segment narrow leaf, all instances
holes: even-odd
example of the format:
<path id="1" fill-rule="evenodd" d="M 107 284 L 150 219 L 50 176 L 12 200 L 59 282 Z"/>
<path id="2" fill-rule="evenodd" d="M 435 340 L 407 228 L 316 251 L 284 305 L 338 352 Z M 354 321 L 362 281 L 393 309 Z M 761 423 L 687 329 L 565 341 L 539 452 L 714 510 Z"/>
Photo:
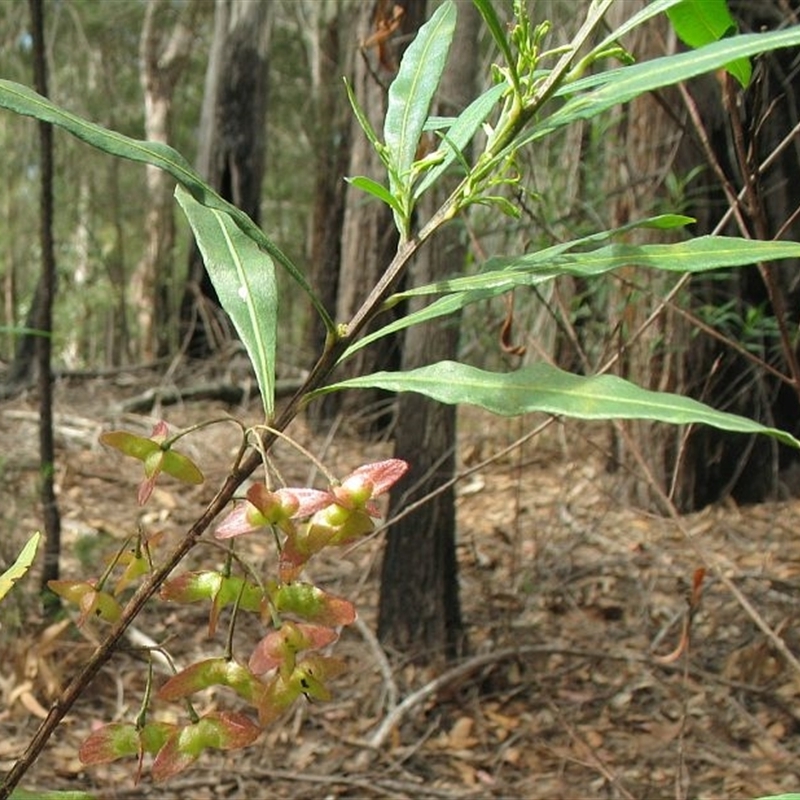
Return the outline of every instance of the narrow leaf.
<path id="1" fill-rule="evenodd" d="M 445 280 L 405 292 L 398 297 L 405 297 L 489 289 L 506 291 L 520 285 L 533 285 L 566 274 L 584 277 L 594 277 L 623 266 L 640 266 L 680 273 L 693 273 L 783 259 L 800 257 L 800 243 L 788 241 L 761 241 L 734 237 L 704 236 L 682 242 L 640 245 L 614 244 L 588 252 L 555 252 L 554 248 L 519 256 L 499 256 L 487 260 L 483 271 L 475 275 Z"/>
<path id="2" fill-rule="evenodd" d="M 355 117 L 365 135 L 383 162 L 386 164 L 385 146 L 380 142 L 377 134 L 374 129 L 365 112 L 360 105 L 350 82 L 345 79 L 345 87 L 348 99 Z"/>
<path id="3" fill-rule="evenodd" d="M 505 29 L 498 17 L 492 0 L 473 0 L 473 3 L 483 19 L 504 59 L 507 66 L 511 73 L 515 87 L 518 83 L 518 77 L 516 71 L 516 60 L 512 53 Z"/>
<path id="4" fill-rule="evenodd" d="M 271 419 L 274 412 L 275 360 L 277 329 L 277 288 L 272 260 L 251 238 L 242 232 L 230 215 L 222 211 L 204 206 L 181 187 L 177 187 L 176 196 L 190 223 L 210 277 L 224 308 L 228 312 L 247 351 L 256 374 L 267 419 Z"/>
<path id="5" fill-rule="evenodd" d="M 592 52 L 601 52 L 630 32 L 650 19 L 666 11 L 670 8 L 684 1 L 685 0 L 653 0 L 629 18 L 619 26 L 614 28 L 609 35 L 594 48 Z"/>
<path id="6" fill-rule="evenodd" d="M 384 125 L 384 136 L 390 162 L 390 189 L 394 195 L 409 196 L 412 165 L 415 160 L 420 139 L 433 97 L 445 66 L 449 49 L 455 29 L 457 10 L 452 0 L 445 0 L 426 23 L 420 28 L 414 40 L 405 51 L 397 75 L 389 88 L 387 110 Z"/>
<path id="7" fill-rule="evenodd" d="M 397 320 L 364 337 L 349 347 L 340 360 L 341 362 L 362 348 L 382 337 L 415 325 L 454 313 L 467 306 L 506 292 L 515 285 L 513 281 L 521 276 L 511 275 L 511 283 L 496 283 L 491 288 L 479 287 L 454 293 L 442 298 L 419 310 L 403 316 Z M 573 249 L 605 241 L 630 230 L 641 228 L 673 229 L 693 222 L 692 218 L 676 214 L 665 214 L 630 223 L 615 229 L 597 232 L 572 241 L 560 243 L 533 253 L 545 263 Z M 436 293 L 430 289 L 441 285 L 435 284 L 393 295 L 386 303 L 386 307 L 390 307 L 405 298 L 417 294 L 427 294 Z M 551 279 L 554 275 L 543 273 L 535 278 L 523 278 L 520 283 L 531 284 Z"/>
<path id="8" fill-rule="evenodd" d="M 773 32 L 741 35 L 724 39 L 696 50 L 679 53 L 600 73 L 566 84 L 558 89 L 556 94 L 570 97 L 556 112 L 545 117 L 512 145 L 518 147 L 535 141 L 576 120 L 591 118 L 619 104 L 623 104 L 640 95 L 696 77 L 724 67 L 729 62 L 777 49 L 800 45 L 800 26 L 794 26 Z"/>
<path id="9" fill-rule="evenodd" d="M 324 306 L 311 288 L 302 272 L 244 212 L 225 200 L 206 184 L 177 151 L 162 143 L 137 140 L 84 119 L 61 108 L 26 86 L 0 78 L 0 106 L 19 114 L 36 118 L 61 128 L 82 141 L 102 151 L 121 158 L 158 167 L 168 173 L 200 203 L 207 207 L 226 212 L 240 229 L 264 250 L 289 273 L 292 278 L 306 293 L 330 332 L 335 331 L 335 325 Z"/>
<path id="10" fill-rule="evenodd" d="M 98 800 L 98 795 L 78 790 L 29 790 L 17 788 L 11 792 L 9 800 Z"/>
<path id="11" fill-rule="evenodd" d="M 445 154 L 443 160 L 427 172 L 424 177 L 413 190 L 414 199 L 419 198 L 453 163 L 459 155 L 470 143 L 475 134 L 497 104 L 500 99 L 507 90 L 507 86 L 498 84 L 482 94 L 469 105 L 449 127 L 446 137 L 441 146 Z"/>
<path id="12" fill-rule="evenodd" d="M 387 205 L 397 213 L 402 214 L 403 210 L 396 197 L 384 186 L 378 182 L 366 176 L 358 176 L 346 179 L 348 183 L 361 190 L 371 195 Z"/>
<path id="13" fill-rule="evenodd" d="M 531 412 L 539 412 L 591 420 L 622 419 L 645 419 L 677 424 L 701 423 L 725 430 L 750 434 L 767 434 L 788 445 L 800 448 L 800 442 L 786 432 L 764 426 L 747 418 L 716 410 L 693 399 L 674 394 L 646 390 L 613 375 L 578 376 L 544 363 L 535 364 L 510 373 L 494 373 L 451 361 L 444 361 L 407 372 L 381 372 L 344 381 L 324 389 L 319 392 L 353 388 L 379 388 L 394 392 L 414 391 L 447 404 L 464 403 L 481 407 L 496 414 L 510 416 Z"/>

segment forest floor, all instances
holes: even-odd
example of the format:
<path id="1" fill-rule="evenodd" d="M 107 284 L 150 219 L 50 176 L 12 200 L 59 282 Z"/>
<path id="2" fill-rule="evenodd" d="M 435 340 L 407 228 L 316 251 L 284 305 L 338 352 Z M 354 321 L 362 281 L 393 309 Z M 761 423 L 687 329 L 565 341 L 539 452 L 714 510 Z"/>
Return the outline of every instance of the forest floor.
<path id="1" fill-rule="evenodd" d="M 141 700 L 147 670 L 132 651 L 118 653 L 67 717 L 22 785 L 32 788 L 86 789 L 100 798 L 247 798 L 408 798 L 554 798 L 751 798 L 800 789 L 800 666 L 791 654 L 800 654 L 800 501 L 793 499 L 750 507 L 722 504 L 676 521 L 647 514 L 616 501 L 620 475 L 606 473 L 603 457 L 586 436 L 608 439 L 601 427 L 557 426 L 458 484 L 459 558 L 463 609 L 471 654 L 447 673 L 385 660 L 374 639 L 381 537 L 312 566 L 312 577 L 328 589 L 356 600 L 361 622 L 346 629 L 335 649 L 351 668 L 336 679 L 331 702 L 300 704 L 245 751 L 204 754 L 194 767 L 164 785 L 153 785 L 146 768 L 137 786 L 133 761 L 87 769 L 76 752 L 93 726 L 112 720 L 133 720 Z M 144 513 L 135 505 L 138 466 L 97 444 L 100 431 L 123 427 L 149 434 L 153 417 L 120 413 L 118 402 L 138 392 L 145 379 L 61 381 L 56 394 L 59 501 L 63 518 L 64 578 L 97 574 L 112 544 L 141 528 L 176 540 L 214 491 L 239 443 L 234 425 L 205 428 L 187 445 L 209 480 L 189 490 L 170 480 L 161 480 Z M 39 624 L 33 577 L 17 585 L 0 610 L 0 775 L 10 767 L 39 723 L 39 716 L 93 650 L 100 628 L 79 632 L 69 619 L 48 627 Z M 32 396 L 0 404 L 0 564 L 8 562 L 32 529 L 42 527 L 37 506 L 37 412 Z M 207 611 L 157 603 L 139 619 L 138 629 L 167 646 L 179 666 L 221 651 L 226 633 L 225 614 L 214 641 L 207 639 Z M 535 424 L 529 420 L 493 420 L 471 411 L 462 414 L 458 452 L 462 467 L 499 451 Z M 388 456 L 387 444 L 364 444 L 345 435 L 316 441 L 300 422 L 291 432 L 342 477 L 365 460 Z M 258 404 L 241 409 L 205 401 L 165 407 L 161 414 L 174 428 L 230 413 L 254 423 Z M 700 567 L 708 570 L 692 621 L 689 651 L 675 654 L 684 628 L 693 578 Z M 285 446 L 275 452 L 287 483 L 305 482 L 310 466 Z M 394 705 L 421 690 L 376 747 L 370 746 Z M 266 560 L 270 550 L 262 537 L 244 537 L 241 552 Z M 190 562 L 221 564 L 221 551 L 206 543 L 191 553 Z M 199 702 L 199 708 L 236 708 L 235 699 L 222 692 Z M 781 655 L 766 626 L 778 632 L 787 649 Z M 179 718 L 181 708 L 158 706 Z"/>

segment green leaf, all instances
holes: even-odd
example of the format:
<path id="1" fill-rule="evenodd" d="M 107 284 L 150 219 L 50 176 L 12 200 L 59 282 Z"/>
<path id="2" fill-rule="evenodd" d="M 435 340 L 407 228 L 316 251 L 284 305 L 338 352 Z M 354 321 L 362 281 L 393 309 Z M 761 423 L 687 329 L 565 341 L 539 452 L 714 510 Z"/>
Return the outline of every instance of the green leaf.
<path id="1" fill-rule="evenodd" d="M 624 266 L 640 266 L 681 273 L 693 273 L 789 258 L 800 258 L 800 243 L 788 241 L 761 241 L 734 237 L 702 236 L 683 242 L 639 245 L 613 244 L 587 252 L 564 252 L 561 245 L 533 253 L 519 256 L 501 256 L 488 259 L 482 271 L 475 275 L 441 281 L 404 292 L 398 298 L 463 291 L 485 290 L 506 291 L 520 285 L 534 285 L 565 274 L 587 277 L 593 277 Z"/>
<path id="2" fill-rule="evenodd" d="M 787 793 L 789 794 L 774 795 L 761 797 L 755 800 L 800 800 L 800 793 Z"/>
<path id="3" fill-rule="evenodd" d="M 357 176 L 350 178 L 346 178 L 347 182 L 357 188 L 371 195 L 387 205 L 399 214 L 403 213 L 402 207 L 396 197 L 384 186 L 378 182 L 366 176 Z"/>
<path id="4" fill-rule="evenodd" d="M 698 49 L 654 59 L 637 64 L 599 73 L 564 85 L 555 94 L 570 97 L 559 109 L 536 124 L 510 146 L 515 148 L 535 141 L 577 120 L 591 118 L 619 104 L 623 104 L 638 96 L 724 67 L 729 62 L 777 49 L 800 45 L 800 26 L 793 26 L 782 30 L 766 33 L 749 34 L 730 37 Z"/>
<path id="5" fill-rule="evenodd" d="M 731 35 L 736 33 L 737 27 L 728 9 L 726 0 L 683 0 L 670 8 L 666 12 L 679 38 L 689 47 L 697 48 Z"/>
<path id="6" fill-rule="evenodd" d="M 5 108 L 21 115 L 34 117 L 63 129 L 82 141 L 102 151 L 121 158 L 158 167 L 168 173 L 200 203 L 209 208 L 227 213 L 239 228 L 288 272 L 295 282 L 306 292 L 329 332 L 334 333 L 337 327 L 299 269 L 245 213 L 221 197 L 208 186 L 177 151 L 162 143 L 137 140 L 88 121 L 63 109 L 24 85 L 0 79 L 0 108 Z"/>
<path id="7" fill-rule="evenodd" d="M 380 141 L 378 136 L 364 111 L 359 104 L 354 91 L 349 81 L 345 78 L 345 88 L 351 108 L 358 123 L 367 138 L 385 165 L 387 165 L 386 150 L 385 146 Z"/>
<path id="8" fill-rule="evenodd" d="M 419 310 L 406 315 L 364 337 L 350 346 L 339 360 L 344 360 L 362 348 L 384 336 L 427 321 L 454 313 L 471 304 L 482 301 L 503 293 L 518 284 L 513 281 L 521 276 L 511 275 L 511 285 L 501 282 L 488 289 L 479 283 L 472 289 L 454 293 Z M 676 214 L 665 214 L 627 224 L 609 231 L 603 231 L 546 248 L 533 255 L 545 263 L 572 249 L 604 241 L 627 231 L 640 228 L 671 229 L 694 222 L 692 218 Z M 386 303 L 386 309 L 409 296 L 435 293 L 440 283 L 393 295 Z M 523 278 L 518 282 L 530 285 L 554 278 L 552 274 L 543 273 L 533 278 Z M 482 274 L 473 277 L 480 282 Z"/>
<path id="9" fill-rule="evenodd" d="M 507 67 L 511 73 L 513 84 L 517 87 L 519 81 L 516 69 L 516 60 L 511 50 L 504 26 L 500 21 L 496 13 L 493 0 L 473 0 L 474 5 L 482 17 L 505 61 Z"/>
<path id="10" fill-rule="evenodd" d="M 684 224 L 687 218 L 676 215 L 667 215 L 611 231 L 603 232 L 520 256 L 496 257 L 488 260 L 480 273 L 430 284 L 393 295 L 387 302 L 388 307 L 408 297 L 442 294 L 446 296 L 371 333 L 349 347 L 340 360 L 345 360 L 362 348 L 387 335 L 458 311 L 467 306 L 507 292 L 519 286 L 533 286 L 567 274 L 585 277 L 594 277 L 622 266 L 636 265 L 677 272 L 698 272 L 787 258 L 800 258 L 800 243 L 784 241 L 767 242 L 730 237 L 700 237 L 680 243 L 643 245 L 639 246 L 618 244 L 586 252 L 571 253 L 570 249 L 603 239 L 635 227 L 667 227 L 675 223 Z"/>
<path id="11" fill-rule="evenodd" d="M 416 201 L 452 164 L 459 156 L 462 151 L 469 145 L 478 129 L 507 90 L 506 85 L 498 84 L 485 92 L 470 104 L 449 127 L 442 148 L 445 153 L 444 159 L 427 172 L 424 177 L 414 189 L 413 196 Z"/>
<path id="12" fill-rule="evenodd" d="M 256 374 L 267 419 L 271 419 L 274 412 L 275 360 L 277 329 L 277 289 L 273 263 L 270 257 L 248 236 L 236 224 L 229 214 L 221 210 L 204 206 L 182 187 L 177 187 L 176 196 L 193 230 L 208 273 L 223 305 L 230 316 L 247 351 Z"/>
<path id="13" fill-rule="evenodd" d="M 699 423 L 725 430 L 751 434 L 767 434 L 788 445 L 800 448 L 800 442 L 788 433 L 765 426 L 746 418 L 716 410 L 691 398 L 643 389 L 618 377 L 610 375 L 586 376 L 575 375 L 544 363 L 535 364 L 509 373 L 494 373 L 451 361 L 445 361 L 406 372 L 380 372 L 344 381 L 320 390 L 316 394 L 348 388 L 378 388 L 394 392 L 414 391 L 447 404 L 464 403 L 481 407 L 498 415 L 513 416 L 531 412 L 539 412 L 591 420 L 624 419 L 646 419 L 681 425 Z"/>
<path id="14" fill-rule="evenodd" d="M 684 0 L 668 10 L 667 14 L 679 38 L 689 47 L 698 48 L 736 33 L 737 26 L 728 9 L 727 0 Z M 744 89 L 748 86 L 752 73 L 752 69 L 749 59 L 744 58 L 725 64 L 726 70 L 737 79 Z"/>
<path id="15" fill-rule="evenodd" d="M 397 221 L 400 232 L 407 235 L 411 210 L 409 206 L 411 194 L 412 168 L 433 97 L 445 66 L 449 49 L 455 29 L 457 10 L 452 0 L 445 0 L 422 27 L 403 55 L 398 73 L 389 88 L 387 110 L 384 123 L 384 135 L 389 163 L 390 192 L 400 199 L 405 212 Z"/>
<path id="16" fill-rule="evenodd" d="M 665 12 L 670 8 L 685 0 L 653 0 L 635 14 L 630 17 L 618 27 L 611 31 L 607 37 L 603 40 L 593 49 L 593 53 L 605 51 L 609 46 L 618 41 L 625 35 L 653 17 Z"/>
<path id="17" fill-rule="evenodd" d="M 0 575 L 0 601 L 6 596 L 16 582 L 26 574 L 32 564 L 35 557 L 41 535 L 41 532 L 35 532 L 28 540 L 12 565 Z"/>

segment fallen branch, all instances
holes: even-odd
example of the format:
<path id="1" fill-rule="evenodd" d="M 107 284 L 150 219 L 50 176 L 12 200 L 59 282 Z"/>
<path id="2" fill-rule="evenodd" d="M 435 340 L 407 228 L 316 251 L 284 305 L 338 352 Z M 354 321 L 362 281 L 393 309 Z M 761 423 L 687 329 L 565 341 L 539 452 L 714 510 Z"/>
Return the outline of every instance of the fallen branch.
<path id="1" fill-rule="evenodd" d="M 250 388 L 230 383 L 210 383 L 182 388 L 174 387 L 158 387 L 152 388 L 121 403 L 114 409 L 119 413 L 145 413 L 151 411 L 155 405 L 172 405 L 183 402 L 210 400 L 225 402 L 230 405 L 239 404 L 249 396 L 255 396 L 255 387 Z M 302 385 L 302 379 L 288 379 L 276 382 L 275 397 L 288 396 L 296 392 Z"/>

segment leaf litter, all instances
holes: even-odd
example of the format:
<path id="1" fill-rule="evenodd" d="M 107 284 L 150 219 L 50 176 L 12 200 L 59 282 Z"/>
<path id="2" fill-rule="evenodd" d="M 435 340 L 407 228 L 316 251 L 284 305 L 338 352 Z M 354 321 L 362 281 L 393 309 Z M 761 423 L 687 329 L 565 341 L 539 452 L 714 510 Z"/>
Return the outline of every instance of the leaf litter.
<path id="1" fill-rule="evenodd" d="M 746 508 L 722 503 L 683 518 L 683 532 L 673 522 L 615 503 L 616 483 L 584 436 L 602 441 L 602 426 L 569 425 L 547 433 L 460 484 L 458 506 L 461 595 L 471 646 L 465 662 L 445 671 L 386 661 L 370 633 L 376 614 L 381 538 L 319 561 L 313 575 L 331 591 L 357 602 L 361 625 L 346 629 L 335 650 L 352 668 L 336 679 L 332 702 L 301 705 L 246 750 L 204 756 L 191 771 L 160 787 L 147 776 L 134 788 L 131 765 L 122 762 L 87 770 L 76 752 L 95 724 L 135 716 L 144 686 L 144 662 L 135 648 L 116 654 L 58 731 L 25 781 L 30 787 L 94 790 L 101 798 L 496 798 L 635 797 L 749 798 L 792 790 L 800 781 L 800 676 L 723 582 L 727 578 L 793 653 L 800 652 L 796 622 L 800 600 L 800 500 L 793 498 Z M 231 428 L 212 428 L 190 439 L 190 450 L 210 479 L 201 488 L 163 482 L 144 516 L 134 501 L 140 474 L 121 462 L 102 461 L 97 435 L 120 424 L 108 401 L 126 392 L 106 379 L 59 385 L 59 497 L 64 524 L 64 575 L 79 576 L 139 525 L 174 542 L 225 472 L 226 465 L 205 454 L 236 452 Z M 0 612 L 0 772 L 9 768 L 35 729 L 40 715 L 88 656 L 102 632 L 99 625 L 79 634 L 72 625 L 40 626 L 35 592 L 14 590 Z M 4 485 L 2 561 L 40 524 L 36 503 L 36 407 L 24 398 L 0 405 L 0 442 Z M 221 651 L 226 625 L 211 643 L 206 636 L 207 610 L 190 607 L 147 610 L 137 626 L 155 641 L 165 641 L 180 666 Z M 471 410 L 462 414 L 459 452 L 463 467 L 498 451 L 520 433 L 520 421 L 494 420 Z M 343 436 L 319 455 L 336 474 L 347 475 L 358 462 L 391 456 L 386 444 L 367 444 Z M 687 533 L 712 563 L 691 621 L 689 646 L 667 661 L 681 640 L 699 554 L 687 541 Z M 172 407 L 164 416 L 177 428 L 220 413 L 220 405 L 206 403 Z M 277 454 L 287 483 L 303 486 L 310 468 L 288 448 Z M 274 567 L 271 543 L 249 536 L 243 554 Z M 201 709 L 236 710 L 235 698 L 222 692 L 203 697 Z M 369 746 L 394 707 L 408 697 L 415 701 L 398 713 L 377 749 Z M 235 634 L 243 652 L 264 634 L 244 620 Z M 323 446 L 300 423 L 292 432 L 315 453 Z M 189 556 L 194 568 L 217 553 L 209 544 Z M 158 704 L 167 722 L 181 718 L 180 707 Z M 153 421 L 146 416 L 139 421 L 145 436 Z"/>

